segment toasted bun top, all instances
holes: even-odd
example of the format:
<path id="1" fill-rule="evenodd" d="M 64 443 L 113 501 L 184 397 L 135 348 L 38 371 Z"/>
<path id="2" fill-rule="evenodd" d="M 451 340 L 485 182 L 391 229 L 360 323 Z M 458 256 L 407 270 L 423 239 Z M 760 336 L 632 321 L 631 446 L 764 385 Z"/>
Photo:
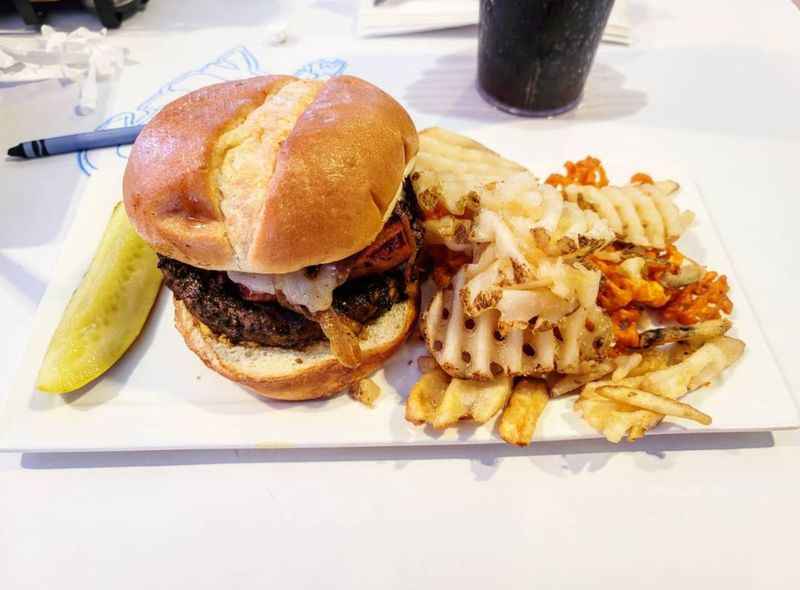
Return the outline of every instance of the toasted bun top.
<path id="1" fill-rule="evenodd" d="M 287 273 L 312 265 L 340 260 L 368 246 L 380 231 L 402 189 L 402 180 L 411 170 L 418 148 L 417 132 L 407 112 L 393 98 L 371 84 L 351 76 L 334 77 L 326 82 L 283 76 L 265 76 L 205 87 L 168 104 L 143 130 L 134 144 L 123 179 L 124 201 L 128 215 L 139 233 L 160 253 L 201 268 L 262 273 Z"/>

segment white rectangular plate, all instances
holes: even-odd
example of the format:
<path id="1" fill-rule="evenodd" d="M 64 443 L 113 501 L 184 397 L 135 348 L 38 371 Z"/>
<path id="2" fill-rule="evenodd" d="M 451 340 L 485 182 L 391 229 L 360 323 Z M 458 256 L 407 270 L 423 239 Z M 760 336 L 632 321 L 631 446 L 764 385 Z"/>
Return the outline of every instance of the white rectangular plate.
<path id="1" fill-rule="evenodd" d="M 473 443 L 499 442 L 492 425 L 462 426 L 437 434 L 404 421 L 404 398 L 418 376 L 415 359 L 425 351 L 419 343 L 408 344 L 376 377 L 384 392 L 373 410 L 354 402 L 346 394 L 321 402 L 291 403 L 264 401 L 207 369 L 186 347 L 172 324 L 171 294 L 164 289 L 144 333 L 120 363 L 81 393 L 63 397 L 38 393 L 32 385 L 50 337 L 71 294 L 88 265 L 114 203 L 120 199 L 120 182 L 124 161 L 106 153 L 101 168 L 88 183 L 55 274 L 38 310 L 30 344 L 18 377 L 0 414 L 0 450 L 41 451 L 313 447 Z M 781 377 L 697 189 L 682 165 L 669 162 L 664 154 L 632 152 L 612 140 L 606 148 L 591 147 L 605 162 L 611 178 L 621 183 L 635 171 L 646 170 L 658 178 L 673 178 L 683 186 L 678 203 L 696 213 L 696 222 L 679 243 L 682 251 L 729 276 L 735 305 L 733 334 L 748 343 L 744 357 L 715 384 L 689 396 L 689 401 L 714 417 L 712 427 L 673 422 L 661 424 L 652 434 L 704 432 L 775 430 L 799 426 L 797 408 Z M 529 125 L 513 122 L 469 127 L 454 121 L 453 126 L 542 175 L 558 169 L 566 157 L 582 157 L 586 151 L 579 139 L 569 138 L 555 146 L 531 133 Z M 535 439 L 540 440 L 563 440 L 598 437 L 572 410 L 573 398 L 552 401 L 541 418 Z"/>

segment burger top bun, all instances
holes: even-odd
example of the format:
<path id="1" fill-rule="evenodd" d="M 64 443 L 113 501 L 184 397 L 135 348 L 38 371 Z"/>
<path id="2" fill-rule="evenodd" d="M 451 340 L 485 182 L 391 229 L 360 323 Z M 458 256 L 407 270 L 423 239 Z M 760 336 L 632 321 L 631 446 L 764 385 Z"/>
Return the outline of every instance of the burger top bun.
<path id="1" fill-rule="evenodd" d="M 403 178 L 411 172 L 418 147 L 417 131 L 406 110 L 389 95 L 357 77 L 341 76 L 326 81 L 304 80 L 289 76 L 265 76 L 204 87 L 169 104 L 146 125 L 133 146 L 123 180 L 124 203 L 134 227 L 158 252 L 196 267 L 258 273 L 288 273 L 308 266 L 340 260 L 368 246 L 376 237 L 402 191 Z"/>

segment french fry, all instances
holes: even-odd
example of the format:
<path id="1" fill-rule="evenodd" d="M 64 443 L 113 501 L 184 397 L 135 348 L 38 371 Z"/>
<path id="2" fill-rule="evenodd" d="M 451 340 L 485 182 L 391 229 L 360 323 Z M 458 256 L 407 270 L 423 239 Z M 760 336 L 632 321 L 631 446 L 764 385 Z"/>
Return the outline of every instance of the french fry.
<path id="1" fill-rule="evenodd" d="M 573 374 L 560 376 L 552 385 L 550 391 L 551 397 L 559 397 L 574 391 L 588 383 L 595 381 L 609 374 L 614 368 L 612 364 L 608 363 L 600 363 L 594 368 L 584 373 Z"/>
<path id="2" fill-rule="evenodd" d="M 594 428 L 603 434 L 609 442 L 618 443 L 628 433 L 628 440 L 632 441 L 643 436 L 645 432 L 658 423 L 661 415 L 642 410 L 604 398 L 593 390 L 585 391 L 575 403 L 574 408 Z"/>
<path id="3" fill-rule="evenodd" d="M 465 418 L 472 418 L 475 422 L 483 423 L 489 420 L 503 408 L 511 393 L 512 379 L 506 376 L 502 376 L 489 382 L 471 380 L 453 379 L 448 386 L 431 422 L 433 428 L 442 429 L 451 426 Z"/>
<path id="4" fill-rule="evenodd" d="M 638 353 L 631 354 L 622 356 L 615 359 L 616 363 L 616 367 L 611 376 L 611 380 L 615 382 L 620 381 L 628 376 L 630 372 L 640 365 L 643 359 L 642 355 Z"/>
<path id="5" fill-rule="evenodd" d="M 498 422 L 498 431 L 502 439 L 511 445 L 526 446 L 530 443 L 537 424 L 543 410 L 550 398 L 547 391 L 547 387 L 544 381 L 536 380 L 522 380 L 514 388 L 508 403 Z"/>
<path id="6" fill-rule="evenodd" d="M 440 369 L 436 369 L 423 374 L 411 390 L 406 402 L 405 414 L 406 420 L 418 425 L 432 421 L 436 411 L 439 406 L 450 381 L 450 377 Z"/>
<path id="7" fill-rule="evenodd" d="M 705 425 L 711 424 L 711 417 L 701 412 L 690 405 L 634 388 L 614 386 L 605 386 L 597 389 L 597 393 L 606 398 L 642 409 L 665 415 L 689 419 Z"/>
<path id="8" fill-rule="evenodd" d="M 650 349 L 639 352 L 642 358 L 638 365 L 631 369 L 625 377 L 636 377 L 658 370 L 665 368 L 671 364 L 669 355 L 666 351 L 658 349 Z"/>
<path id="9" fill-rule="evenodd" d="M 511 393 L 512 377 L 502 376 L 490 381 L 479 381 L 452 379 L 440 367 L 423 374 L 411 390 L 406 403 L 405 416 L 407 420 L 418 425 L 426 423 L 437 429 L 444 429 L 453 425 L 463 419 L 471 419 L 479 423 L 487 422 L 504 407 Z"/>
<path id="10" fill-rule="evenodd" d="M 630 398 L 621 402 L 604 396 L 601 390 L 611 387 L 633 388 L 662 398 L 675 400 L 711 381 L 741 356 L 745 346 L 744 342 L 727 336 L 721 336 L 708 341 L 677 364 L 641 375 L 628 377 L 619 382 L 599 381 L 587 384 L 575 404 L 575 409 L 589 424 L 600 432 L 611 442 L 618 442 L 627 434 L 629 440 L 635 440 L 660 422 L 665 417 L 665 407 L 655 411 L 636 408 Z"/>
<path id="11" fill-rule="evenodd" d="M 631 426 L 628 436 L 628 441 L 633 442 L 641 438 L 643 438 L 646 431 L 644 427 L 638 424 L 636 424 Z"/>
<path id="12" fill-rule="evenodd" d="M 374 407 L 375 402 L 380 395 L 381 391 L 378 385 L 372 379 L 363 379 L 350 386 L 349 391 L 350 396 L 355 400 L 369 407 Z"/>
<path id="13" fill-rule="evenodd" d="M 672 326 L 648 330 L 639 334 L 639 348 L 649 348 L 673 342 L 694 341 L 702 343 L 723 335 L 731 328 L 732 322 L 726 318 L 717 320 L 707 320 L 691 326 Z"/>
<path id="14" fill-rule="evenodd" d="M 704 342 L 696 340 L 690 340 L 688 341 L 678 342 L 669 348 L 668 357 L 668 366 L 675 365 L 683 362 L 703 345 Z"/>
<path id="15" fill-rule="evenodd" d="M 676 399 L 697 388 L 708 383 L 739 358 L 744 350 L 744 342 L 724 335 L 706 343 L 682 362 L 676 365 L 644 375 L 640 384 L 641 389 L 669 398 Z"/>

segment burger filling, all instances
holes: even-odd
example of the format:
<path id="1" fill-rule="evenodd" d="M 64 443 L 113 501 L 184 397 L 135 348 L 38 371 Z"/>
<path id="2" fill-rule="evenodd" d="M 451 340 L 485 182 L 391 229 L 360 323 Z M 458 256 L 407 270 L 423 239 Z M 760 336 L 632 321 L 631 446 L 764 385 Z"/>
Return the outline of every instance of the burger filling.
<path id="1" fill-rule="evenodd" d="M 193 315 L 214 332 L 234 343 L 248 342 L 266 346 L 300 349 L 322 340 L 329 340 L 333 352 L 344 365 L 355 366 L 359 360 L 358 335 L 365 325 L 376 319 L 395 304 L 417 294 L 416 257 L 422 245 L 423 234 L 412 204 L 403 197 L 374 242 L 365 249 L 342 261 L 311 267 L 283 275 L 270 275 L 204 270 L 163 256 L 159 256 L 159 267 L 164 275 L 166 284 Z"/>

